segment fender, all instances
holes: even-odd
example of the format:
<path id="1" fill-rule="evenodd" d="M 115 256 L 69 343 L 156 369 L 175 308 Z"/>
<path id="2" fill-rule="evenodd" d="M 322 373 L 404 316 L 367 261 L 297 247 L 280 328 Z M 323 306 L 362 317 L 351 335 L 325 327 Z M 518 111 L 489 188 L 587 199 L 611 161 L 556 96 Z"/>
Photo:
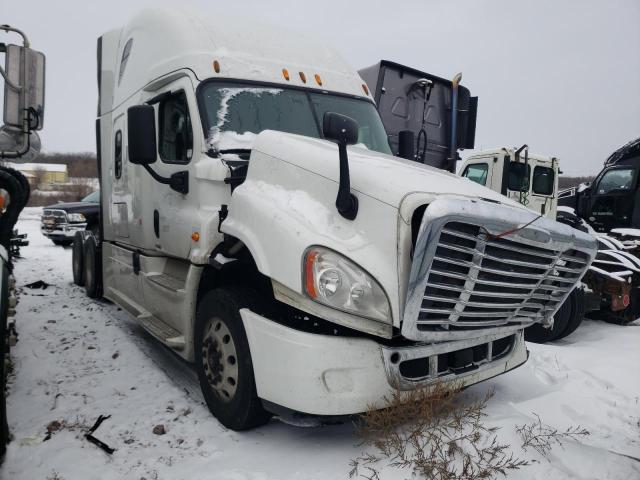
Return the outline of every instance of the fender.
<path id="1" fill-rule="evenodd" d="M 398 209 L 353 189 L 360 206 L 358 217 L 352 222 L 340 216 L 334 205 L 337 189 L 338 155 L 325 155 L 322 161 L 335 167 L 335 178 L 327 178 L 286 160 L 284 153 L 304 156 L 304 152 L 295 152 L 295 141 L 287 146 L 288 135 L 271 132 L 264 132 L 259 135 L 253 150 L 246 181 L 234 190 L 229 206 L 229 213 L 221 228 L 223 232 L 240 239 L 250 251 L 260 272 L 293 292 L 302 295 L 302 266 L 305 250 L 316 244 L 332 249 L 349 258 L 372 275 L 385 290 L 391 306 L 393 325 L 399 326 L 398 276 L 397 253 Z"/>

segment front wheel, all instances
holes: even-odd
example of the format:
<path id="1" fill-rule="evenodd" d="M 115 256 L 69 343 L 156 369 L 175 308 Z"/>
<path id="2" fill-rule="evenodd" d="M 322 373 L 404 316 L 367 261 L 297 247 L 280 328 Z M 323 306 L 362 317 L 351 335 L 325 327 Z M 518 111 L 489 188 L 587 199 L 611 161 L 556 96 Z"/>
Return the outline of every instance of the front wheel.
<path id="1" fill-rule="evenodd" d="M 237 431 L 250 429 L 266 423 L 271 415 L 265 411 L 257 394 L 249 346 L 239 310 L 250 306 L 250 302 L 255 301 L 256 293 L 237 287 L 230 287 L 211 291 L 204 295 L 197 308 L 194 337 L 196 367 L 201 388 L 206 402 L 213 415 L 226 427 Z"/>

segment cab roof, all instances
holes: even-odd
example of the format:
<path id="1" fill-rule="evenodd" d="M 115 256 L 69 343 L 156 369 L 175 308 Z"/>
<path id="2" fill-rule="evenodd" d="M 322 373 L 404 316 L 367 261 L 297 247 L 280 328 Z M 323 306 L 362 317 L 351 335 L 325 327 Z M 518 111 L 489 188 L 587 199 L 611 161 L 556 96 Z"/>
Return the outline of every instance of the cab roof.
<path id="1" fill-rule="evenodd" d="M 99 39 L 98 53 L 101 72 L 101 97 L 108 97 L 111 105 L 100 105 L 102 113 L 112 109 L 137 91 L 164 76 L 183 69 L 190 69 L 199 81 L 209 78 L 236 79 L 305 87 L 363 97 L 372 98 L 357 72 L 332 48 L 318 39 L 310 39 L 305 35 L 273 27 L 244 18 L 226 18 L 220 15 L 210 16 L 204 13 L 180 9 L 153 8 L 142 11 L 123 27 L 108 32 Z"/>

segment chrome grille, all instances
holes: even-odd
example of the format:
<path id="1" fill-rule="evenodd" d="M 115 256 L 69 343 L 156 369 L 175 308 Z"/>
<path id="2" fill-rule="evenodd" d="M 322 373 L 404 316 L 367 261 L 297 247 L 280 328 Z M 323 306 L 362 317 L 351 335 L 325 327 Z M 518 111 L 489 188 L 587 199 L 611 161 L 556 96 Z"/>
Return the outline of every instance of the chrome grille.
<path id="1" fill-rule="evenodd" d="M 421 218 L 412 219 L 412 225 L 420 230 L 413 232 L 414 244 L 401 330 L 404 337 L 415 341 L 436 342 L 476 338 L 480 335 L 499 334 L 521 329 L 535 322 L 550 324 L 555 312 L 578 282 L 595 256 L 597 243 L 594 237 L 518 207 L 477 199 L 442 197 L 435 200 L 424 210 L 416 210 Z"/>
<path id="2" fill-rule="evenodd" d="M 53 220 L 57 223 L 67 223 L 67 216 L 66 211 L 57 209 L 44 209 L 43 211 L 42 220 Z"/>
<path id="3" fill-rule="evenodd" d="M 513 323 L 529 323 L 542 320 L 559 307 L 559 303 L 578 281 L 589 262 L 589 256 L 576 250 L 562 252 L 530 246 L 509 239 L 490 237 L 478 226 L 459 222 L 450 222 L 445 225 L 441 232 L 428 276 L 425 290 L 417 321 L 418 330 L 424 330 L 434 326 L 445 326 L 454 329 L 507 325 Z"/>

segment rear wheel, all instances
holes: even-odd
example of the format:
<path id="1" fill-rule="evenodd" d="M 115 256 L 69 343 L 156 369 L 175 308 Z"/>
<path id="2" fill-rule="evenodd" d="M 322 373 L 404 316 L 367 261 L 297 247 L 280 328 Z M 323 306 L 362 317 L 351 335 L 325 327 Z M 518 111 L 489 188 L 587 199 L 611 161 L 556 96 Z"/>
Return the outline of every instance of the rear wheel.
<path id="1" fill-rule="evenodd" d="M 72 264 L 73 280 L 76 285 L 80 286 L 84 286 L 84 241 L 85 237 L 84 232 L 76 232 L 73 242 L 72 253 Z"/>
<path id="2" fill-rule="evenodd" d="M 270 414 L 265 411 L 257 394 L 249 346 L 239 310 L 246 307 L 251 307 L 250 303 L 254 303 L 257 293 L 237 287 L 230 287 L 206 293 L 198 305 L 194 335 L 196 367 L 203 395 L 210 410 L 224 426 L 233 430 L 246 430 L 262 425 L 269 420 Z"/>
<path id="3" fill-rule="evenodd" d="M 544 343 L 555 340 L 563 333 L 567 326 L 572 313 L 572 305 L 571 296 L 573 295 L 573 291 L 559 309 L 554 316 L 554 323 L 552 328 L 546 328 L 539 324 L 535 324 L 525 329 L 525 340 L 534 343 Z"/>
<path id="4" fill-rule="evenodd" d="M 86 294 L 91 298 L 100 298 L 102 295 L 102 264 L 100 254 L 100 250 L 97 244 L 96 238 L 89 234 L 84 243 L 84 283 Z"/>

